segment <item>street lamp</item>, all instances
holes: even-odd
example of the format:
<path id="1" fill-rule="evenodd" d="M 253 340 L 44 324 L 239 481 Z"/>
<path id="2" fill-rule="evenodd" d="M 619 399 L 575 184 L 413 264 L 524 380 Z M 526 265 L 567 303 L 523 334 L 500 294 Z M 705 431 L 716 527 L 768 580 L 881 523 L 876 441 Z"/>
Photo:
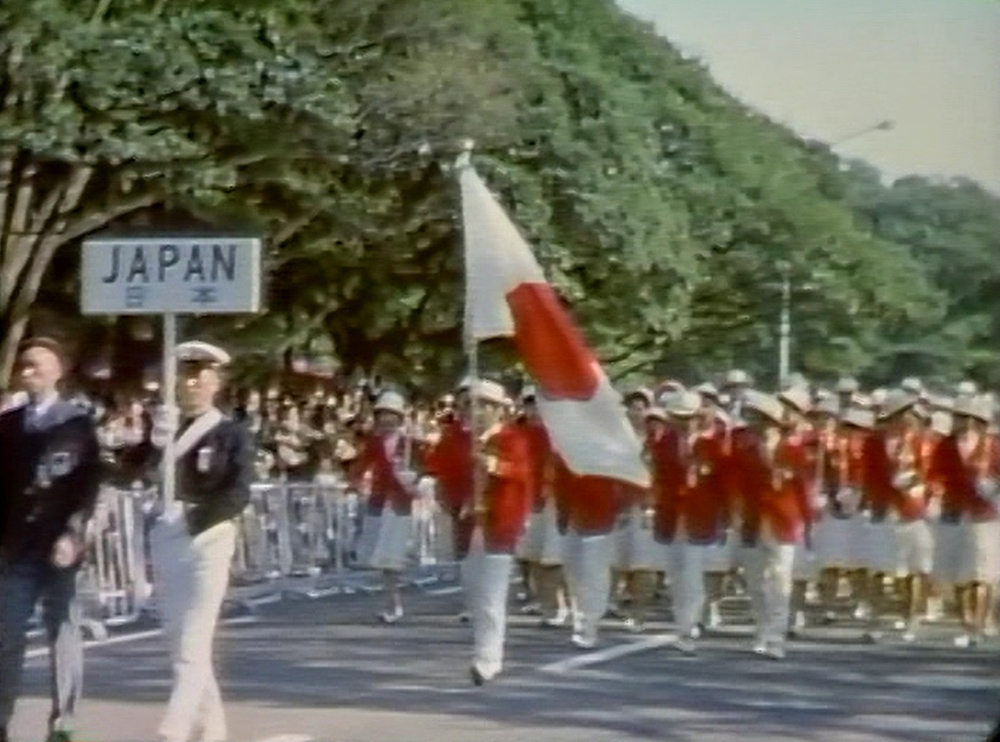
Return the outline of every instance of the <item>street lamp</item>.
<path id="1" fill-rule="evenodd" d="M 831 149 L 858 138 L 877 131 L 890 131 L 895 127 L 895 123 L 890 120 L 884 120 L 860 130 L 841 137 L 829 144 Z"/>
<path id="2" fill-rule="evenodd" d="M 788 378 L 790 370 L 791 313 L 791 264 L 787 261 L 779 261 L 777 267 L 782 276 L 781 289 L 781 312 L 779 328 L 779 387 L 784 388 Z"/>

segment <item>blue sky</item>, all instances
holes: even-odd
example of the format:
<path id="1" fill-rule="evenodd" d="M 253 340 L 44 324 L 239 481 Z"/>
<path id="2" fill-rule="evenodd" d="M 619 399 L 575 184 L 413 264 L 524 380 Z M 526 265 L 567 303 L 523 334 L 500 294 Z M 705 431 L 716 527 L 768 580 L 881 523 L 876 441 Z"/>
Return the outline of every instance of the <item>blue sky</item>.
<path id="1" fill-rule="evenodd" d="M 836 147 L 842 155 L 867 159 L 893 178 L 910 173 L 971 176 L 993 191 L 1000 192 L 1000 3 L 995 0 L 619 0 L 620 7 L 650 22 L 678 47 L 705 60 L 715 78 L 738 98 L 806 136 L 832 142 L 887 118 L 895 123 L 893 131 L 870 133 Z"/>

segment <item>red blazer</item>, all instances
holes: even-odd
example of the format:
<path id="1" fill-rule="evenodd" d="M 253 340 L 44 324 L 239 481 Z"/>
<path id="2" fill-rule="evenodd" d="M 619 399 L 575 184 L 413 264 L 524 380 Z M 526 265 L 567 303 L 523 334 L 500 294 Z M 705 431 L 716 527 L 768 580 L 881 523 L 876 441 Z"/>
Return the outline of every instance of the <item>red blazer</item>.
<path id="1" fill-rule="evenodd" d="M 768 525 L 773 536 L 781 543 L 792 544 L 801 542 L 808 534 L 812 521 L 812 508 L 809 502 L 804 474 L 807 462 L 801 436 L 783 436 L 778 443 L 771 458 L 762 450 L 762 444 L 741 446 L 734 454 L 735 475 L 742 483 L 742 507 L 743 513 L 742 538 L 746 545 L 757 543 L 764 523 Z"/>
<path id="2" fill-rule="evenodd" d="M 532 500 L 533 466 L 530 436 L 521 425 L 505 424 L 486 441 L 485 451 L 496 458 L 497 464 L 487 483 L 484 499 L 486 512 L 483 521 L 483 534 L 487 553 L 512 553 L 523 532 Z"/>
<path id="3" fill-rule="evenodd" d="M 529 449 L 531 465 L 531 476 L 530 489 L 532 509 L 536 512 L 542 511 L 545 504 L 544 491 L 552 479 L 552 448 L 548 434 L 543 424 L 538 421 L 524 421 L 519 423 L 519 427 L 527 438 Z"/>
<path id="4" fill-rule="evenodd" d="M 614 528 L 621 505 L 623 495 L 621 483 L 603 477 L 593 476 L 577 476 L 570 471 L 558 455 L 555 459 L 555 471 L 554 488 L 561 529 L 572 527 L 578 534 L 591 535 L 610 533 Z"/>
<path id="5" fill-rule="evenodd" d="M 976 489 L 977 482 L 983 477 L 1000 478 L 1000 441 L 993 435 L 985 435 L 968 457 L 963 458 L 957 434 L 942 439 L 935 449 L 932 477 L 941 491 L 941 520 L 948 522 L 956 522 L 964 517 L 976 522 L 996 519 L 1000 514 L 995 503 L 980 497 Z"/>
<path id="6" fill-rule="evenodd" d="M 685 533 L 690 543 L 710 543 L 718 539 L 724 530 L 728 521 L 729 500 L 728 483 L 728 460 L 725 454 L 725 434 L 716 430 L 698 435 L 692 444 L 685 443 L 677 431 L 671 430 L 658 440 L 647 441 L 653 465 L 654 488 L 656 496 L 655 534 L 658 540 L 672 542 L 676 535 L 679 523 L 683 522 Z"/>
<path id="7" fill-rule="evenodd" d="M 471 501 L 473 489 L 472 433 L 459 421 L 453 420 L 442 427 L 440 439 L 428 453 L 426 459 L 427 471 L 437 479 L 439 500 L 444 510 L 453 517 L 457 517 L 464 506 Z"/>
<path id="8" fill-rule="evenodd" d="M 413 494 L 397 478 L 395 462 L 403 460 L 405 453 L 405 436 L 400 432 L 391 456 L 386 451 L 386 434 L 374 433 L 366 438 L 365 444 L 358 458 L 352 466 L 351 475 L 352 485 L 357 486 L 369 470 L 372 474 L 371 493 L 368 503 L 368 512 L 374 514 L 381 514 L 387 502 L 397 514 L 406 515 L 411 514 Z M 410 468 L 416 468 L 412 463 Z"/>
<path id="9" fill-rule="evenodd" d="M 881 521 L 893 510 L 903 522 L 910 522 L 924 518 L 926 498 L 916 499 L 894 485 L 894 478 L 905 468 L 912 468 L 917 474 L 916 484 L 922 482 L 919 478 L 921 467 L 918 457 L 920 453 L 919 440 L 914 436 L 907 436 L 898 444 L 900 449 L 890 456 L 888 449 L 888 439 L 884 432 L 878 431 L 867 437 L 864 446 L 864 490 L 871 512 L 873 521 Z M 910 458 L 910 464 L 904 463 L 906 458 Z"/>

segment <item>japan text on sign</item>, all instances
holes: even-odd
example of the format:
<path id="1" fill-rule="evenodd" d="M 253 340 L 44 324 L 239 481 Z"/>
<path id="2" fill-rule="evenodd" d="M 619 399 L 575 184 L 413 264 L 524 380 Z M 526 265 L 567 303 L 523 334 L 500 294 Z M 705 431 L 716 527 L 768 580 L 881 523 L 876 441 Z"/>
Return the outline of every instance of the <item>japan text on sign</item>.
<path id="1" fill-rule="evenodd" d="M 105 238 L 86 241 L 83 246 L 81 273 L 81 305 L 84 314 L 159 314 L 252 313 L 261 310 L 261 243 L 259 239 L 242 237 L 164 238 Z"/>

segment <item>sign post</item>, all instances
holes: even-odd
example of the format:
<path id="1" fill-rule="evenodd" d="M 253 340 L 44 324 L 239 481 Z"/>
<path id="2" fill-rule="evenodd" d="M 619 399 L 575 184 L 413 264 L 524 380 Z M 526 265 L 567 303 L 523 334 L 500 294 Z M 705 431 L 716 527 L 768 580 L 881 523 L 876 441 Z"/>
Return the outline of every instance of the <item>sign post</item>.
<path id="1" fill-rule="evenodd" d="M 261 307 L 262 246 L 259 238 L 218 236 L 186 237 L 163 236 L 159 237 L 103 237 L 84 241 L 81 270 L 81 310 L 84 315 L 119 315 L 160 314 L 163 318 L 163 403 L 170 428 L 163 451 L 162 472 L 162 495 L 166 505 L 175 499 L 176 372 L 177 314 L 258 313 Z"/>

